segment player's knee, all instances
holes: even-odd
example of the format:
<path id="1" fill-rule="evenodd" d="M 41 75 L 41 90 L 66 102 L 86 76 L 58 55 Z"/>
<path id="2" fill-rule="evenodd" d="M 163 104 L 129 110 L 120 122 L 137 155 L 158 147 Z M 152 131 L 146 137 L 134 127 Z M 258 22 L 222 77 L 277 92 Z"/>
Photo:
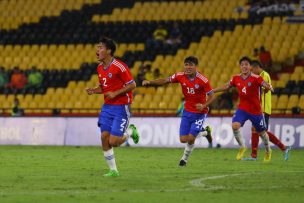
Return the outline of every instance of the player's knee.
<path id="1" fill-rule="evenodd" d="M 192 144 L 190 145 L 194 144 L 196 137 L 190 134 L 188 138 L 188 144 Z"/>
<path id="2" fill-rule="evenodd" d="M 103 135 L 102 133 L 101 137 L 101 141 L 104 143 L 109 141 L 109 136 Z"/>
<path id="3" fill-rule="evenodd" d="M 236 131 L 240 129 L 240 124 L 238 123 L 233 123 L 232 126 L 233 131 Z"/>
<path id="4" fill-rule="evenodd" d="M 180 136 L 180 142 L 183 143 L 187 143 L 188 141 L 188 136 Z"/>
<path id="5" fill-rule="evenodd" d="M 109 144 L 113 147 L 118 147 L 120 145 L 119 141 L 115 139 L 116 140 L 110 139 Z"/>

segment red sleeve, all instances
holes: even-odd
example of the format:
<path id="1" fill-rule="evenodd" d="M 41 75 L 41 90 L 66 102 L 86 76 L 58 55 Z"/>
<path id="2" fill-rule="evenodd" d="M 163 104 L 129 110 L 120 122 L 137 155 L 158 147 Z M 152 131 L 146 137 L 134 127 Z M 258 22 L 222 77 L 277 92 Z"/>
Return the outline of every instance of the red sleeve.
<path id="1" fill-rule="evenodd" d="M 132 84 L 130 83 L 134 82 L 134 80 L 128 67 L 126 67 L 124 68 L 126 69 L 122 70 L 119 68 L 118 67 L 119 76 L 124 83 L 127 84 Z"/>
<path id="2" fill-rule="evenodd" d="M 211 93 L 213 90 L 210 84 L 209 80 L 206 82 L 204 82 L 204 89 L 206 93 L 207 94 Z"/>
<path id="3" fill-rule="evenodd" d="M 232 77 L 230 81 L 229 82 L 230 87 L 231 86 L 235 86 L 235 77 Z"/>
<path id="4" fill-rule="evenodd" d="M 259 76 L 256 78 L 256 82 L 257 81 L 259 85 L 261 85 L 265 82 L 261 76 Z"/>
<path id="5" fill-rule="evenodd" d="M 172 83 L 178 83 L 179 82 L 178 77 L 176 74 L 177 73 L 173 74 L 173 75 L 169 77 L 169 81 Z"/>

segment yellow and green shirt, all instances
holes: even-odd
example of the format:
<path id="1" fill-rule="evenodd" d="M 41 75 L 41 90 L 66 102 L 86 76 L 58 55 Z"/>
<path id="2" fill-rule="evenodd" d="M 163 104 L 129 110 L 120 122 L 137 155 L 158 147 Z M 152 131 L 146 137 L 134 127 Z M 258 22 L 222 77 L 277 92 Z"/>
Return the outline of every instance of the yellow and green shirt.
<path id="1" fill-rule="evenodd" d="M 270 115 L 271 113 L 271 91 L 269 91 L 266 93 L 264 89 L 262 89 L 261 96 L 262 108 L 263 112 Z M 260 74 L 260 75 L 264 80 L 266 82 L 269 84 L 271 84 L 271 80 L 270 76 L 266 71 L 262 71 Z"/>

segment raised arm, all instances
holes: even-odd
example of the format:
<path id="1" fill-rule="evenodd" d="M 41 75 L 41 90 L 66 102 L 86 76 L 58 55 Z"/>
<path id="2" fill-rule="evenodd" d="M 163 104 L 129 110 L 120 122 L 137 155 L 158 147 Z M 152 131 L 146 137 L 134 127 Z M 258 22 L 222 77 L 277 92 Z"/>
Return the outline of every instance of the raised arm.
<path id="1" fill-rule="evenodd" d="M 154 80 L 148 81 L 150 80 L 144 80 L 142 83 L 143 86 L 152 85 L 160 85 L 158 86 L 164 85 L 170 83 L 169 78 L 161 78 L 159 79 Z"/>

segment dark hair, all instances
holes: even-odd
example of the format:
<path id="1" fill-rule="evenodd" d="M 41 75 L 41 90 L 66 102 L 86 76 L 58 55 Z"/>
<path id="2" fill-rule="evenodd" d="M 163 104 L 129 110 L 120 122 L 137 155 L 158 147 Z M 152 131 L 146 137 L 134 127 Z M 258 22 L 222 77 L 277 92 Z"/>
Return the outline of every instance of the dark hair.
<path id="1" fill-rule="evenodd" d="M 188 56 L 190 57 L 185 58 L 184 63 L 194 63 L 192 64 L 198 65 L 198 59 L 197 58 L 193 56 Z"/>
<path id="2" fill-rule="evenodd" d="M 111 39 L 106 37 L 101 37 L 100 41 L 99 42 L 105 45 L 106 48 L 111 50 L 111 55 L 113 56 L 116 50 L 116 45 L 114 41 L 114 40 Z"/>
<path id="3" fill-rule="evenodd" d="M 251 61 L 251 66 L 256 67 L 264 68 L 263 67 L 263 65 L 259 62 L 261 61 L 256 60 L 252 60 L 254 61 Z"/>
<path id="4" fill-rule="evenodd" d="M 249 57 L 245 56 L 244 56 L 239 60 L 239 64 L 240 64 L 244 61 L 248 61 L 250 65 L 251 63 L 251 59 Z"/>

